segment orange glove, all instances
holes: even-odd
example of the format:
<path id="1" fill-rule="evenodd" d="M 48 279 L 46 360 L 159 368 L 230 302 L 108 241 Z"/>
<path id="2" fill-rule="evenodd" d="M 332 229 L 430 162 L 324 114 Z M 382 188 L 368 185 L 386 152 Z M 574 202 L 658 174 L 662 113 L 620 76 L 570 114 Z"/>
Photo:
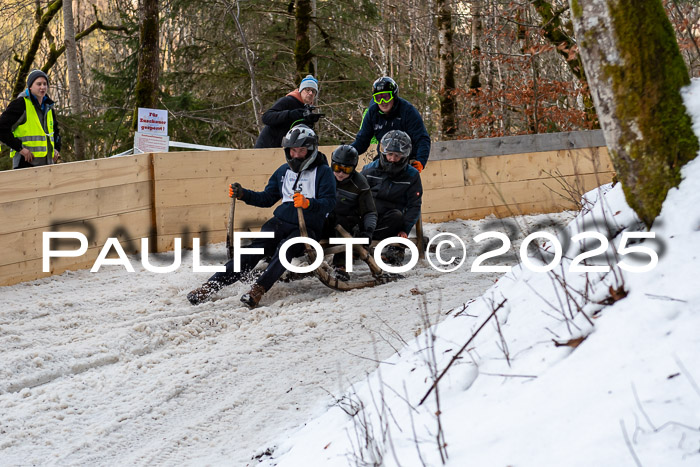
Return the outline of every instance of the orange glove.
<path id="1" fill-rule="evenodd" d="M 303 194 L 299 193 L 295 193 L 293 196 L 294 204 L 294 206 L 298 208 L 301 207 L 302 209 L 306 209 L 310 206 L 310 202 Z"/>
<path id="2" fill-rule="evenodd" d="M 243 195 L 243 189 L 242 187 L 238 182 L 229 185 L 229 197 L 231 198 L 242 199 Z"/>
<path id="3" fill-rule="evenodd" d="M 408 238 L 408 236 L 406 232 L 402 231 L 398 233 L 398 236 L 402 238 Z"/>
<path id="4" fill-rule="evenodd" d="M 424 168 L 423 164 L 419 161 L 417 160 L 415 160 L 411 162 L 411 165 L 418 170 L 419 173 L 421 173 Z"/>

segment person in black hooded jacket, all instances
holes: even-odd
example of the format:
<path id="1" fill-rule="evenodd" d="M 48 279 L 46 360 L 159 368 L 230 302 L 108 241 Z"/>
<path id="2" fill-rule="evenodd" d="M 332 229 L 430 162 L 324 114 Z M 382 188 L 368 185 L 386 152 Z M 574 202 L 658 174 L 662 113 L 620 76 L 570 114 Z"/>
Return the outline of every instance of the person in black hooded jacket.
<path id="1" fill-rule="evenodd" d="M 365 177 L 355 169 L 360 159 L 356 149 L 349 145 L 341 145 L 333 151 L 331 158 L 331 167 L 336 180 L 336 203 L 334 211 L 329 215 L 324 228 L 324 238 L 338 237 L 335 226 L 339 225 L 356 238 L 366 238 L 371 242 L 372 236 L 377 223 L 377 212 L 370 187 Z M 345 253 L 336 253 L 333 259 L 336 277 L 345 281 L 349 280 L 349 276 L 345 270 Z"/>
<path id="2" fill-rule="evenodd" d="M 355 170 L 359 159 L 357 151 L 351 145 L 341 145 L 333 151 L 331 158 L 331 168 L 336 179 L 336 207 L 329 217 L 325 229 L 328 237 L 334 236 L 334 229 L 336 225 L 340 225 L 355 236 L 371 239 L 377 222 L 377 212 L 369 185 L 365 177 Z"/>
<path id="3" fill-rule="evenodd" d="M 289 93 L 273 104 L 263 115 L 262 120 L 265 125 L 256 142 L 254 148 L 279 148 L 283 138 L 292 127 L 298 124 L 304 124 L 313 129 L 314 125 L 322 115 L 312 112 L 314 102 L 318 94 L 318 81 L 311 75 L 307 75 L 301 82 L 299 88 Z"/>
<path id="4" fill-rule="evenodd" d="M 412 148 L 409 157 L 409 164 L 421 172 L 426 165 L 430 155 L 431 141 L 421 116 L 416 108 L 408 101 L 399 97 L 399 86 L 391 77 L 383 76 L 375 81 L 373 85 L 373 100 L 363 116 L 360 129 L 351 145 L 356 148 L 359 154 L 363 154 L 373 142 L 381 141 L 385 134 L 391 131 L 400 130 L 408 135 L 412 143 Z"/>

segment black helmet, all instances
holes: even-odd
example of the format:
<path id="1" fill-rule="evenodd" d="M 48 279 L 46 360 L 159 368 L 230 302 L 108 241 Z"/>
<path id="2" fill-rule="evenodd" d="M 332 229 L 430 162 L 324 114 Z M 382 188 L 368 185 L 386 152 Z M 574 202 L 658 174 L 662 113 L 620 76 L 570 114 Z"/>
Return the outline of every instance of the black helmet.
<path id="1" fill-rule="evenodd" d="M 359 158 L 358 152 L 353 146 L 349 145 L 341 145 L 333 151 L 331 159 L 332 163 L 336 163 L 345 166 L 350 166 L 354 168 L 357 166 Z"/>
<path id="2" fill-rule="evenodd" d="M 282 141 L 282 146 L 285 152 L 285 156 L 290 169 L 296 173 L 299 173 L 311 166 L 317 157 L 318 151 L 318 139 L 315 132 L 305 125 L 301 124 L 293 127 L 285 136 Z M 290 156 L 290 148 L 295 148 L 297 147 L 306 147 L 308 151 L 305 159 L 295 159 Z"/>
<path id="3" fill-rule="evenodd" d="M 385 92 L 390 91 L 393 93 L 393 97 L 398 97 L 399 92 L 399 88 L 396 82 L 392 78 L 387 76 L 384 76 L 379 78 L 374 82 L 373 87 L 373 94 L 380 92 Z"/>
<path id="4" fill-rule="evenodd" d="M 382 137 L 379 147 L 380 157 L 380 165 L 385 172 L 393 173 L 397 173 L 404 169 L 408 163 L 408 159 L 412 149 L 412 144 L 409 136 L 405 132 L 398 130 L 391 130 Z M 386 152 L 397 153 L 401 155 L 401 159 L 396 162 L 389 162 L 386 158 Z"/>

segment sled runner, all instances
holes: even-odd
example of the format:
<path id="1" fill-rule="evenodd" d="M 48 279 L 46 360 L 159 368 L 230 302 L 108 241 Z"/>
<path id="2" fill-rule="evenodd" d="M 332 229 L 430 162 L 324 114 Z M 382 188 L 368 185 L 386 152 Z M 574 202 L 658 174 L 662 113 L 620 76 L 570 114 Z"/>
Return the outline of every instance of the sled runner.
<path id="1" fill-rule="evenodd" d="M 343 291 L 372 287 L 394 281 L 404 277 L 397 274 L 385 273 L 376 263 L 367 250 L 361 245 L 353 245 L 353 250 L 358 254 L 361 259 L 367 263 L 373 276 L 373 280 L 357 281 L 345 281 L 338 278 L 335 274 L 332 267 L 324 259 L 321 264 L 314 272 L 323 284 L 331 288 Z M 297 208 L 300 232 L 303 237 L 308 237 L 308 233 L 303 213 L 303 208 Z M 316 251 L 308 244 L 306 244 L 306 255 L 309 263 L 313 263 L 316 259 Z M 336 229 L 341 236 L 348 238 L 352 236 L 341 226 L 337 226 Z M 332 248 L 324 249 L 324 255 L 334 253 Z"/>

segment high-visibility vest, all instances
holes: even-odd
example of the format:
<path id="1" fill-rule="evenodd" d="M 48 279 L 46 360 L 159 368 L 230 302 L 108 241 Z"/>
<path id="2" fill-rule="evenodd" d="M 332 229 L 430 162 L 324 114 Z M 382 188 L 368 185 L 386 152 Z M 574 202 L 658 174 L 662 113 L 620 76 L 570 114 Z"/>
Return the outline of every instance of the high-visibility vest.
<path id="1" fill-rule="evenodd" d="M 24 96 L 26 121 L 20 125 L 13 131 L 13 135 L 22 141 L 22 145 L 30 150 L 35 158 L 41 158 L 45 157 L 50 153 L 50 158 L 52 161 L 54 144 L 54 130 L 53 111 L 50 106 L 44 114 L 44 125 L 40 120 L 35 107 L 30 98 Z M 12 150 L 10 154 L 10 158 L 14 157 L 16 151 Z"/>

